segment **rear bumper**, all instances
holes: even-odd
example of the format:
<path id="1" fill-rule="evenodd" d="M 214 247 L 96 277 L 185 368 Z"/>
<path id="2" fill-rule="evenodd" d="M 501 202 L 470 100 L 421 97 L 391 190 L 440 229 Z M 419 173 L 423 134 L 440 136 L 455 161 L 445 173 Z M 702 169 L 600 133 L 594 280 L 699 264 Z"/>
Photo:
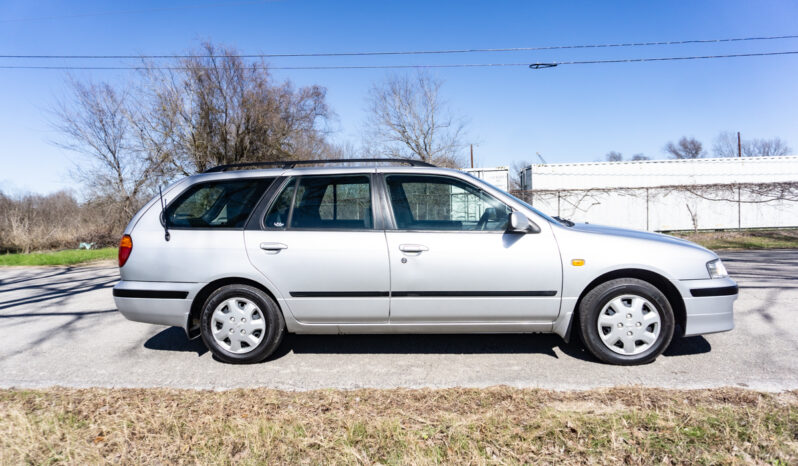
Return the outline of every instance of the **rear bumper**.
<path id="1" fill-rule="evenodd" d="M 734 328 L 733 305 L 739 295 L 736 283 L 728 277 L 724 279 L 700 280 L 691 280 L 681 282 L 690 289 L 690 295 L 684 297 L 686 316 L 685 336 L 690 336 L 729 331 Z"/>
<path id="2" fill-rule="evenodd" d="M 121 281 L 114 286 L 113 291 L 114 298 L 117 308 L 124 317 L 132 321 L 154 324 L 180 327 L 186 330 L 189 315 L 197 284 L 191 283 L 177 283 Z"/>

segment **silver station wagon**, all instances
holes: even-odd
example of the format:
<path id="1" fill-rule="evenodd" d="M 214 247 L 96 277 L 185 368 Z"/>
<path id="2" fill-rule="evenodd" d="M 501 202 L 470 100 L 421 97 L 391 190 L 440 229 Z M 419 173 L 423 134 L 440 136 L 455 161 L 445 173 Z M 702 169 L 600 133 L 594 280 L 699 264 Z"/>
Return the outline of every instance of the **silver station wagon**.
<path id="1" fill-rule="evenodd" d="M 182 327 L 191 339 L 199 336 L 221 362 L 248 363 L 264 360 L 279 346 L 285 332 L 301 334 L 391 333 L 555 333 L 568 340 L 578 335 L 588 351 L 603 362 L 628 365 L 651 362 L 668 347 L 674 337 L 726 331 L 733 329 L 733 304 L 739 291 L 716 254 L 691 242 L 660 234 L 568 222 L 550 217 L 504 191 L 466 173 L 408 160 L 368 159 L 358 168 L 327 165 L 342 161 L 295 161 L 221 166 L 176 182 L 142 208 L 128 224 L 118 252 L 121 280 L 112 290 L 118 310 L 129 320 Z"/>

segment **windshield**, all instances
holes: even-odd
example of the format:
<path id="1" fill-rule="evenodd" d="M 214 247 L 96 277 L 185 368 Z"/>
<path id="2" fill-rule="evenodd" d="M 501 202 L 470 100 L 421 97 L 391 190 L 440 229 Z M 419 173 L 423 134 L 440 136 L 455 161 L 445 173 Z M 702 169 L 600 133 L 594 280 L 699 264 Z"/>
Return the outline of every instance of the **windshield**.
<path id="1" fill-rule="evenodd" d="M 566 224 L 564 222 L 557 220 L 557 219 L 546 214 L 524 201 L 517 197 L 509 193 L 506 193 L 509 197 L 518 202 L 527 208 L 531 210 L 540 216 L 551 222 L 562 224 Z"/>
<path id="2" fill-rule="evenodd" d="M 462 172 L 482 183 L 486 184 L 503 193 L 524 206 L 550 222 L 566 226 L 573 226 L 574 223 L 568 220 L 560 219 L 556 217 L 552 217 L 542 212 L 526 202 L 504 190 L 499 188 L 485 180 L 477 177 L 471 173 L 467 172 Z"/>

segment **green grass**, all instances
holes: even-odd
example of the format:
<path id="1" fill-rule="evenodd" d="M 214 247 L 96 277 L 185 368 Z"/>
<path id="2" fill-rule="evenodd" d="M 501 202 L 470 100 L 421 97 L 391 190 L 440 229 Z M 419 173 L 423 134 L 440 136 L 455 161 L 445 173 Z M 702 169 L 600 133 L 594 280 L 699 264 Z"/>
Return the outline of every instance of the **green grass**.
<path id="1" fill-rule="evenodd" d="M 798 248 L 798 229 L 776 229 L 764 230 L 742 230 L 687 232 L 674 232 L 670 234 L 692 241 L 712 250 L 735 249 L 771 249 Z"/>
<path id="2" fill-rule="evenodd" d="M 101 248 L 103 249 L 85 250 L 66 250 L 50 252 L 33 253 L 25 254 L 21 253 L 5 254 L 0 254 L 0 266 L 43 266 L 70 265 L 99 260 L 115 259 L 117 256 L 117 248 Z"/>

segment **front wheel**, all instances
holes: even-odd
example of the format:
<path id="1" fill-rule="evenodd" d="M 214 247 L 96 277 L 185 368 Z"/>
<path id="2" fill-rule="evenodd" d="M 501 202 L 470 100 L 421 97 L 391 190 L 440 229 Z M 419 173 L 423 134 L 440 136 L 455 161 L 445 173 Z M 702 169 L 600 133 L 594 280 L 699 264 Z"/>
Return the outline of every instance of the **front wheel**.
<path id="1" fill-rule="evenodd" d="M 599 285 L 588 292 L 582 300 L 579 307 L 580 331 L 584 344 L 591 353 L 599 359 L 607 363 L 621 365 L 632 365 L 650 363 L 668 347 L 673 335 L 675 322 L 672 308 L 668 300 L 659 289 L 647 282 L 637 279 L 625 278 L 612 280 Z"/>
<path id="2" fill-rule="evenodd" d="M 218 359 L 225 362 L 242 364 L 260 362 L 274 352 L 281 342 L 284 332 L 284 320 L 278 306 L 271 297 L 258 288 L 245 285 L 228 285 L 215 290 L 206 301 L 201 314 L 201 335 L 205 344 Z"/>

